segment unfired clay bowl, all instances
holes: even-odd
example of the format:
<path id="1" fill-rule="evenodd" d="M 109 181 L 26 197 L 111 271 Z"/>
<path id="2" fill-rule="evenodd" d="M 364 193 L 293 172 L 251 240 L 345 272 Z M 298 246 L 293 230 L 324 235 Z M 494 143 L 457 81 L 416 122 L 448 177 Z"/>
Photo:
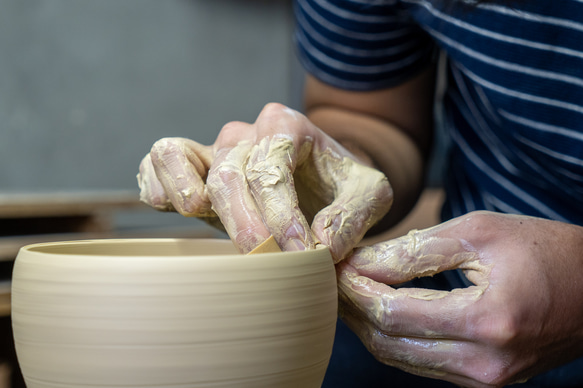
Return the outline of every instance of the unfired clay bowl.
<path id="1" fill-rule="evenodd" d="M 28 388 L 166 387 L 171 388 L 200 387 L 271 387 L 320 387 L 332 349 L 337 309 L 335 271 L 327 248 L 302 252 L 266 253 L 246 256 L 238 254 L 229 240 L 136 239 L 132 240 L 97 240 L 29 245 L 20 250 L 14 267 L 12 291 L 12 318 L 17 355 Z"/>

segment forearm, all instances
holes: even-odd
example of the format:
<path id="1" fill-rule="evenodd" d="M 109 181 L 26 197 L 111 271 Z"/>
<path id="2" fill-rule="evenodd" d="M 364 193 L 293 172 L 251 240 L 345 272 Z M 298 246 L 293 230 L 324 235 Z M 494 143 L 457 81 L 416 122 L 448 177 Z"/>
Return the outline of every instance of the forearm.
<path id="1" fill-rule="evenodd" d="M 394 193 L 394 199 L 392 209 L 388 214 L 377 226 L 374 230 L 379 231 L 387 228 L 395 224 L 407 215 L 416 202 L 423 186 L 425 158 L 424 153 L 412 139 L 400 129 L 388 122 L 370 115 L 341 108 L 325 106 L 317 106 L 307 111 L 307 116 L 314 124 L 334 138 L 364 162 L 382 171 L 388 178 Z"/>
<path id="2" fill-rule="evenodd" d="M 409 212 L 416 202 L 423 186 L 425 165 L 432 141 L 435 70 L 433 66 L 429 67 L 410 80 L 390 88 L 368 91 L 352 91 L 340 89 L 326 84 L 311 76 L 307 77 L 305 88 L 306 115 L 316 125 L 365 161 L 382 171 L 387 177 L 393 189 L 394 199 L 392 207 L 386 217 L 373 228 L 372 233 L 380 232 L 397 223 Z"/>

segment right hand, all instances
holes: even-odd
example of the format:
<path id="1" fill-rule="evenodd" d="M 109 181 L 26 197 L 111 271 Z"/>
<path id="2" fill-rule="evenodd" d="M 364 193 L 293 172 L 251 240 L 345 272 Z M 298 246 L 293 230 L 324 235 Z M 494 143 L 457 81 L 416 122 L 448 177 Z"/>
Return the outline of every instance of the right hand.
<path id="1" fill-rule="evenodd" d="M 382 362 L 416 374 L 445 380 L 467 387 L 501 387 L 530 377 L 579 357 L 583 352 L 583 227 L 538 218 L 481 211 L 467 214 L 425 230 L 413 230 L 406 236 L 357 249 L 337 267 L 341 318 L 360 338 L 373 355 Z M 396 286 L 415 278 L 431 276 L 443 271 L 461 269 L 473 286 L 447 291 Z"/>
<path id="2" fill-rule="evenodd" d="M 235 245 L 244 253 L 249 252 L 272 234 L 283 250 L 300 250 L 312 248 L 319 242 L 329 247 L 336 263 L 345 257 L 362 238 L 368 229 L 386 214 L 392 202 L 392 190 L 384 174 L 366 164 L 366 160 L 357 157 L 319 129 L 301 114 L 282 105 L 273 103 L 265 106 L 255 123 L 231 122 L 224 126 L 212 146 L 205 146 L 185 138 L 167 138 L 157 141 L 141 163 L 138 178 L 141 200 L 160 210 L 177 211 L 183 215 L 208 218 L 218 216 Z"/>

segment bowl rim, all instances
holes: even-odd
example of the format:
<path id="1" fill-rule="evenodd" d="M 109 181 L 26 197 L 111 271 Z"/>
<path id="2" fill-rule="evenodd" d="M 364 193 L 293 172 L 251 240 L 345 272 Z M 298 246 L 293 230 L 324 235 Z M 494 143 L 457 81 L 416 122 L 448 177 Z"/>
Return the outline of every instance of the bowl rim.
<path id="1" fill-rule="evenodd" d="M 168 256 L 177 258 L 182 257 L 195 257 L 212 256 L 213 258 L 247 256 L 238 251 L 232 240 L 225 238 L 166 238 L 148 237 L 146 238 L 103 238 L 72 240 L 41 242 L 30 244 L 23 246 L 19 249 L 19 255 L 23 253 L 47 256 L 82 256 L 93 257 L 97 256 L 118 257 L 144 257 L 145 255 L 137 253 L 135 254 L 113 254 L 85 253 L 78 251 L 71 253 L 67 253 L 45 250 L 43 248 L 72 247 L 79 247 L 103 244 L 104 245 L 116 245 L 153 244 L 174 244 L 198 242 L 205 244 L 217 244 L 225 248 L 233 247 L 233 253 L 224 253 L 197 255 L 189 253 L 168 255 Z M 272 252 L 258 253 L 251 256 L 255 257 L 279 256 L 297 254 L 299 251 L 283 251 L 279 252 Z M 302 252 L 303 256 L 316 254 L 320 254 L 323 250 L 328 250 L 327 246 L 321 244 L 317 244 L 315 249 L 307 250 Z M 166 256 L 164 255 L 153 254 L 145 256 L 155 257 Z"/>

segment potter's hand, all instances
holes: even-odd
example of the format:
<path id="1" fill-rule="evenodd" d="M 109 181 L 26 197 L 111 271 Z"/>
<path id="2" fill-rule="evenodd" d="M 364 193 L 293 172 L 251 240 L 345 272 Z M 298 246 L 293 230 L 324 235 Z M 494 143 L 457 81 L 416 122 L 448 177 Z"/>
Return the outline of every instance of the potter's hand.
<path id="1" fill-rule="evenodd" d="M 383 362 L 416 374 L 447 380 L 461 385 L 475 387 L 496 387 L 523 379 L 575 358 L 583 353 L 583 228 L 567 224 L 534 218 L 476 212 L 423 231 L 415 231 L 402 238 L 359 249 L 338 266 L 339 286 L 343 319 L 358 335 L 372 353 Z M 461 268 L 474 286 L 449 292 L 409 288 L 393 288 L 384 284 L 395 284 L 454 268 Z"/>
<path id="2" fill-rule="evenodd" d="M 376 169 L 365 166 L 363 162 L 312 124 L 304 115 L 278 104 L 268 104 L 253 124 L 234 122 L 225 125 L 213 146 L 203 146 L 190 140 L 177 138 L 163 139 L 155 143 L 149 155 L 142 161 L 138 178 L 143 201 L 160 210 L 175 210 L 186 216 L 211 217 L 216 213 L 232 239 L 242 252 L 249 252 L 272 234 L 283 250 L 301 250 L 313 247 L 318 240 L 329 247 L 337 262 L 360 241 L 367 230 L 387 212 L 392 201 L 392 192 L 386 177 Z"/>

